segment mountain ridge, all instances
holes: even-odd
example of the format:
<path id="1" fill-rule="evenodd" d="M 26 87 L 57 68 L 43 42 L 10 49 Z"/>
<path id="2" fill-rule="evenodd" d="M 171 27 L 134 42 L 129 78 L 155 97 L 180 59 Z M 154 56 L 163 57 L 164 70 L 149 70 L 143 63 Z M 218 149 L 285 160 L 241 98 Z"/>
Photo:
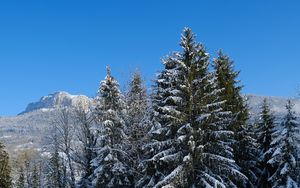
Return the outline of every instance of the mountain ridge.
<path id="1" fill-rule="evenodd" d="M 88 97 L 84 95 L 73 95 L 65 91 L 60 91 L 41 97 L 39 101 L 29 103 L 25 110 L 18 115 L 20 115 L 38 110 L 48 110 L 60 108 L 65 107 L 75 107 L 80 104 L 91 104 L 93 99 Z M 260 105 L 266 97 L 270 105 L 271 110 L 275 113 L 281 114 L 285 112 L 285 105 L 290 98 L 294 104 L 294 108 L 297 114 L 300 114 L 300 101 L 299 99 L 283 97 L 273 96 L 267 96 L 251 94 L 244 95 L 249 106 L 250 110 L 253 114 L 258 113 Z"/>
<path id="2" fill-rule="evenodd" d="M 39 101 L 29 103 L 24 111 L 17 115 L 21 115 L 30 112 L 38 110 L 47 109 L 53 109 L 65 107 L 75 107 L 81 104 L 89 104 L 93 101 L 90 98 L 84 95 L 73 95 L 65 91 L 59 91 L 61 92 L 56 92 L 52 94 L 49 94 L 45 96 L 41 97 Z"/>

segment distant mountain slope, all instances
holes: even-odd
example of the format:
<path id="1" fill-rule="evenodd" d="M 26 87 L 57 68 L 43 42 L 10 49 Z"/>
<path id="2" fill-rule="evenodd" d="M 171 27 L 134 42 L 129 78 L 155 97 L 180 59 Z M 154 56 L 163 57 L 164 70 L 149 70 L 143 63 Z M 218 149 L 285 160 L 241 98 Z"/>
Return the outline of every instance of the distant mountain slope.
<path id="1" fill-rule="evenodd" d="M 0 141 L 4 141 L 11 154 L 22 149 L 31 148 L 40 148 L 43 144 L 44 138 L 48 136 L 53 121 L 55 117 L 55 114 L 60 108 L 65 107 L 67 108 L 74 107 L 79 104 L 90 106 L 93 100 L 83 95 L 72 95 L 66 92 L 59 92 L 42 97 L 38 102 L 30 103 L 24 112 L 17 116 L 13 117 L 0 117 Z M 270 104 L 272 110 L 276 116 L 281 117 L 285 112 L 285 105 L 288 99 L 277 97 L 268 97 L 253 95 L 246 95 L 252 116 L 253 117 L 258 114 L 260 110 L 260 106 L 264 98 L 267 98 Z M 300 100 L 293 100 L 294 104 L 295 104 L 294 108 L 297 114 L 300 116 Z"/>
<path id="2" fill-rule="evenodd" d="M 49 136 L 49 131 L 54 120 L 56 110 L 42 109 L 12 117 L 0 117 L 0 141 L 3 141 L 6 145 L 8 150 L 12 154 L 21 150 L 33 148 L 37 149 L 42 145 L 43 139 Z"/>
<path id="3" fill-rule="evenodd" d="M 72 95 L 66 92 L 57 92 L 53 94 L 50 94 L 41 98 L 38 102 L 34 102 L 29 104 L 24 112 L 20 113 L 23 114 L 37 110 L 42 109 L 52 109 L 64 107 L 74 107 L 80 103 L 89 103 L 92 101 L 87 96 L 81 95 Z"/>
<path id="4" fill-rule="evenodd" d="M 246 96 L 249 106 L 251 114 L 255 115 L 259 113 L 260 111 L 260 107 L 265 97 L 270 105 L 270 107 L 271 111 L 277 116 L 281 116 L 286 113 L 286 109 L 285 106 L 287 103 L 288 98 L 278 97 L 263 96 L 251 95 L 246 95 Z M 294 109 L 297 115 L 300 115 L 300 100 L 298 99 L 291 99 L 294 105 Z"/>

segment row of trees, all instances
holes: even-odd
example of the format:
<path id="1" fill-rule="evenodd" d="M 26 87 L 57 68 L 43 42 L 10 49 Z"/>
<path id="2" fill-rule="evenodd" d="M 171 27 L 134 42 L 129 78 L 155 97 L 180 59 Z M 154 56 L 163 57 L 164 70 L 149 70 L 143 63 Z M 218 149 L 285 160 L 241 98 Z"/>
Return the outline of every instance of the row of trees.
<path id="1" fill-rule="evenodd" d="M 119 85 L 108 67 L 106 78 L 101 82 L 98 94 L 92 104 L 81 104 L 75 109 L 64 109 L 58 113 L 57 120 L 54 124 L 48 147 L 44 148 L 47 152 L 42 153 L 46 160 L 35 174 L 39 182 L 33 186 L 24 180 L 24 174 L 20 173 L 16 184 L 20 187 L 48 187 L 52 188 L 77 187 L 87 188 L 92 187 L 146 187 L 150 188 L 191 187 L 264 187 L 298 187 L 300 183 L 299 156 L 299 125 L 293 111 L 291 101 L 287 105 L 287 114 L 283 119 L 281 124 L 277 126 L 266 100 L 263 105 L 258 123 L 251 123 L 247 106 L 241 93 L 241 87 L 237 79 L 239 72 L 234 71 L 233 62 L 220 51 L 218 57 L 211 62 L 205 47 L 195 41 L 195 37 L 191 30 L 187 28 L 183 32 L 180 44 L 183 52 L 175 52 L 163 60 L 164 68 L 158 75 L 153 85 L 153 89 L 149 98 L 140 73 L 135 73 L 132 78 L 128 92 L 124 94 L 119 90 Z"/>

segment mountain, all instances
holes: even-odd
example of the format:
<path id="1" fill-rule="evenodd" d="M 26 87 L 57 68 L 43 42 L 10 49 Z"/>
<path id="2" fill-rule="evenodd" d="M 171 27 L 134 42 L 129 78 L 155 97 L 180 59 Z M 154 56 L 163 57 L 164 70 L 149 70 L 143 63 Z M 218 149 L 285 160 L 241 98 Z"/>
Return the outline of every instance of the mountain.
<path id="1" fill-rule="evenodd" d="M 47 95 L 43 97 L 37 102 L 30 103 L 27 107 L 24 112 L 23 112 L 19 114 L 24 114 L 30 112 L 42 109 L 55 109 L 65 107 L 75 107 L 78 105 L 83 104 L 87 104 L 91 103 L 91 98 L 90 100 L 87 96 L 81 95 L 72 95 L 66 92 L 55 92 L 57 93 Z"/>
<path id="2" fill-rule="evenodd" d="M 72 95 L 66 92 L 58 92 L 43 97 L 38 101 L 29 104 L 25 110 L 25 111 L 14 117 L 0 117 L 0 141 L 5 142 L 9 151 L 11 154 L 16 153 L 21 150 L 33 148 L 37 149 L 41 149 L 47 139 L 57 112 L 63 107 L 68 108 L 76 107 L 78 105 L 83 105 L 88 108 L 92 103 L 92 99 L 82 95 Z M 246 95 L 246 96 L 252 117 L 254 117 L 258 114 L 260 110 L 259 108 L 264 98 L 267 98 L 270 104 L 271 109 L 277 117 L 281 117 L 285 112 L 285 105 L 287 101 L 286 98 L 250 95 Z M 300 116 L 300 100 L 295 100 L 294 98 L 293 103 L 295 104 L 294 108 L 298 116 Z"/>
<path id="3" fill-rule="evenodd" d="M 2 141 L 6 144 L 7 148 L 11 154 L 17 153 L 18 151 L 27 149 L 36 148 L 34 149 L 40 148 L 47 139 L 54 121 L 57 113 L 61 108 L 72 108 L 80 105 L 87 108 L 92 105 L 92 100 L 86 96 L 82 95 L 72 95 L 66 92 L 57 92 L 43 97 L 37 102 L 30 103 L 27 107 L 23 112 L 16 116 L 10 117 L 0 117 L 0 141 Z"/>
<path id="4" fill-rule="evenodd" d="M 245 96 L 247 100 L 248 105 L 250 109 L 250 114 L 251 112 L 252 116 L 256 116 L 260 111 L 260 106 L 265 98 L 266 98 L 270 106 L 271 111 L 273 112 L 275 116 L 283 116 L 286 112 L 286 110 L 285 106 L 287 103 L 288 98 L 279 97 L 265 96 L 261 96 L 249 94 Z M 294 105 L 293 109 L 294 109 L 297 115 L 300 116 L 300 100 L 291 98 L 290 100 L 291 100 Z"/>

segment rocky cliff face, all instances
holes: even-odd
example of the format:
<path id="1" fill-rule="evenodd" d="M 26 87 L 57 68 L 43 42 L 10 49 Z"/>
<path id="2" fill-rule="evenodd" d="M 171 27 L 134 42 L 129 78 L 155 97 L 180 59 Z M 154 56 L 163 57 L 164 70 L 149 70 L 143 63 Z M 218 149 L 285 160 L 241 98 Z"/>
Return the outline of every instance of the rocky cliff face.
<path id="1" fill-rule="evenodd" d="M 20 113 L 22 114 L 26 114 L 25 113 L 31 112 L 42 109 L 55 109 L 65 107 L 75 107 L 79 105 L 86 105 L 84 106 L 91 104 L 92 100 L 86 96 L 82 95 L 72 95 L 66 92 L 55 92 L 57 93 L 47 95 L 43 97 L 37 102 L 30 103 L 27 107 L 24 112 Z"/>

